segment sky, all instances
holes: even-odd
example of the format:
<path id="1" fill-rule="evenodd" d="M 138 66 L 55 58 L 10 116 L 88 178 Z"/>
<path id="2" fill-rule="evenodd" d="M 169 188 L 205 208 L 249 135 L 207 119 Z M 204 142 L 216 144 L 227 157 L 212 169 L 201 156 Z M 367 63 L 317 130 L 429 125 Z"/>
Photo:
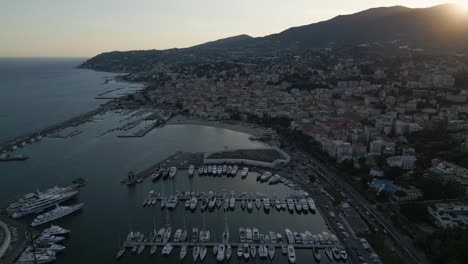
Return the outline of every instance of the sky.
<path id="1" fill-rule="evenodd" d="M 416 8 L 428 7 L 448 2 L 433 0 L 301 0 L 39 0 L 0 0 L 0 57 L 91 57 L 102 52 L 120 50 L 161 49 L 187 47 L 213 40 L 241 34 L 246 34 L 257 37 L 279 32 L 293 26 L 309 24 L 329 19 L 342 14 L 350 14 L 374 7 L 401 5 Z M 449 2 L 462 4 L 468 8 L 468 0 L 447 0 Z"/>

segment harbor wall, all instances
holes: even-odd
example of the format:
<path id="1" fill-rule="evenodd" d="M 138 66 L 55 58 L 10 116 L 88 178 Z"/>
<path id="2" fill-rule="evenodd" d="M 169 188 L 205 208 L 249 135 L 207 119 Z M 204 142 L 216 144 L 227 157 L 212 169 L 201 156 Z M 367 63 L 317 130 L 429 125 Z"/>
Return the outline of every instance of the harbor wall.
<path id="1" fill-rule="evenodd" d="M 10 231 L 8 227 L 4 222 L 0 221 L 0 225 L 4 230 L 5 234 L 5 238 L 1 246 L 0 247 L 0 259 L 1 259 L 9 247 L 9 246 L 11 242 L 11 235 Z"/>
<path id="2" fill-rule="evenodd" d="M 237 159 L 233 158 L 229 159 L 230 158 L 222 159 L 209 159 L 208 157 L 215 153 L 204 153 L 204 164 L 231 164 L 246 165 L 262 167 L 269 168 L 276 168 L 285 165 L 289 163 L 291 159 L 289 155 L 282 150 L 276 147 L 272 147 L 272 149 L 278 152 L 283 158 L 281 159 L 277 159 L 272 162 L 268 162 L 249 159 Z M 223 151 L 221 152 L 214 152 L 217 153 L 228 153 L 233 151 Z"/>

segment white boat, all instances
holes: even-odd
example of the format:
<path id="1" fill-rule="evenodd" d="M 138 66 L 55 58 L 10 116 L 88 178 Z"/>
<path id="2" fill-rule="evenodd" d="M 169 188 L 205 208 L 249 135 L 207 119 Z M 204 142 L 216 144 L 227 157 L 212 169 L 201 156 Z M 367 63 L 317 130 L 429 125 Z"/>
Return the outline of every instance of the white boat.
<path id="1" fill-rule="evenodd" d="M 46 242 L 57 243 L 62 241 L 66 238 L 64 237 L 51 235 L 45 234 L 41 234 L 37 240 L 40 241 Z"/>
<path id="2" fill-rule="evenodd" d="M 16 263 L 21 264 L 32 264 L 34 263 L 41 264 L 54 262 L 56 258 L 54 253 L 49 251 L 46 251 L 41 254 L 37 254 L 29 252 L 23 252 L 19 258 Z"/>
<path id="3" fill-rule="evenodd" d="M 245 231 L 246 235 L 246 239 L 247 243 L 252 243 L 253 239 L 253 234 L 251 229 L 250 228 L 246 228 Z"/>
<path id="4" fill-rule="evenodd" d="M 116 258 L 117 260 L 121 258 L 125 252 L 125 247 L 122 247 L 116 254 Z"/>
<path id="5" fill-rule="evenodd" d="M 337 247 L 333 247 L 332 250 L 333 255 L 336 260 L 339 261 L 341 257 L 341 252 Z"/>
<path id="6" fill-rule="evenodd" d="M 194 262 L 196 262 L 200 254 L 200 246 L 195 246 L 194 245 L 192 254 Z"/>
<path id="7" fill-rule="evenodd" d="M 25 251 L 32 252 L 35 250 L 42 250 L 58 252 L 64 251 L 66 247 L 62 245 L 55 244 L 50 242 L 36 242 L 35 244 L 34 242 L 34 247 L 30 246 L 27 247 Z"/>
<path id="8" fill-rule="evenodd" d="M 268 197 L 265 197 L 263 200 L 264 205 L 264 209 L 268 211 L 270 208 L 270 201 Z"/>
<path id="9" fill-rule="evenodd" d="M 187 238 L 187 230 L 184 229 L 182 232 L 182 233 L 180 237 L 180 242 L 185 242 Z"/>
<path id="10" fill-rule="evenodd" d="M 172 233 L 171 231 L 171 227 L 169 226 L 165 231 L 164 235 L 163 236 L 163 240 L 162 238 L 163 243 L 167 243 L 170 239 Z"/>
<path id="11" fill-rule="evenodd" d="M 294 236 L 291 230 L 289 229 L 285 229 L 286 237 L 289 244 L 294 244 L 295 242 Z"/>
<path id="12" fill-rule="evenodd" d="M 308 242 L 308 238 L 306 234 L 304 233 L 300 233 L 301 240 L 303 244 L 307 244 Z"/>
<path id="13" fill-rule="evenodd" d="M 145 245 L 144 244 L 140 244 L 138 247 L 137 254 L 139 255 L 144 251 L 145 247 Z"/>
<path id="14" fill-rule="evenodd" d="M 231 245 L 227 245 L 226 249 L 226 253 L 225 255 L 227 260 L 229 261 L 231 257 L 232 253 L 232 250 Z"/>
<path id="15" fill-rule="evenodd" d="M 191 210 L 195 210 L 197 206 L 198 200 L 194 195 L 190 200 L 190 208 Z"/>
<path id="16" fill-rule="evenodd" d="M 243 255 L 245 260 L 248 260 L 250 256 L 250 250 L 249 245 L 245 243 L 243 246 Z"/>
<path id="17" fill-rule="evenodd" d="M 294 203 L 293 199 L 289 198 L 287 200 L 287 204 L 289 212 L 293 213 L 294 211 Z"/>
<path id="18" fill-rule="evenodd" d="M 261 205 L 261 201 L 260 198 L 257 197 L 255 201 L 255 206 L 256 204 L 257 209 L 260 209 Z"/>
<path id="19" fill-rule="evenodd" d="M 200 254 L 200 258 L 202 262 L 206 256 L 207 251 L 207 247 L 203 245 L 202 247 L 201 245 Z"/>
<path id="20" fill-rule="evenodd" d="M 342 248 L 340 252 L 340 255 L 342 259 L 346 260 L 348 256 L 346 251 Z"/>
<path id="21" fill-rule="evenodd" d="M 274 245 L 269 245 L 268 248 L 268 254 L 271 260 L 273 260 L 275 253 L 275 249 Z"/>
<path id="22" fill-rule="evenodd" d="M 276 233 L 271 231 L 269 233 L 270 240 L 271 238 L 271 243 L 276 244 L 277 242 Z"/>
<path id="23" fill-rule="evenodd" d="M 268 181 L 269 184 L 275 184 L 279 182 L 280 182 L 281 178 L 282 177 L 278 174 L 275 174 L 275 175 L 271 177 Z"/>
<path id="24" fill-rule="evenodd" d="M 174 239 L 173 237 L 174 242 L 178 242 L 180 241 L 180 237 L 182 233 L 182 229 L 179 228 L 179 230 L 178 228 L 174 234 Z"/>
<path id="25" fill-rule="evenodd" d="M 285 255 L 288 253 L 287 247 L 284 243 L 281 248 L 282 250 L 282 254 Z"/>
<path id="26" fill-rule="evenodd" d="M 240 227 L 239 230 L 240 241 L 241 243 L 245 243 L 246 238 L 245 229 L 242 227 Z"/>
<path id="27" fill-rule="evenodd" d="M 218 247 L 216 258 L 219 262 L 223 261 L 225 257 L 225 245 L 223 244 L 219 244 Z"/>
<path id="28" fill-rule="evenodd" d="M 259 236 L 259 231 L 258 229 L 254 227 L 252 231 L 253 233 L 253 241 L 255 242 L 259 242 L 260 237 Z"/>
<path id="29" fill-rule="evenodd" d="M 260 177 L 260 181 L 267 181 L 271 176 L 272 178 L 272 173 L 268 171 L 264 172 Z"/>
<path id="30" fill-rule="evenodd" d="M 170 255 L 170 252 L 171 254 L 173 248 L 172 244 L 169 243 L 167 244 L 163 247 L 162 254 L 162 255 L 166 256 Z"/>
<path id="31" fill-rule="evenodd" d="M 165 232 L 165 228 L 160 228 L 158 232 L 157 233 L 155 241 L 157 242 L 161 242 L 163 238 Z"/>
<path id="32" fill-rule="evenodd" d="M 189 166 L 188 173 L 189 176 L 193 176 L 194 174 L 195 169 L 194 165 L 190 164 L 192 165 Z"/>
<path id="33" fill-rule="evenodd" d="M 222 168 L 222 174 L 226 174 L 227 170 L 227 165 L 223 165 Z"/>
<path id="34" fill-rule="evenodd" d="M 36 226 L 56 220 L 72 213 L 82 208 L 83 204 L 83 203 L 71 206 L 58 206 L 54 209 L 50 211 L 43 214 L 39 215 L 35 218 L 31 224 L 32 227 Z"/>
<path id="35" fill-rule="evenodd" d="M 275 207 L 278 211 L 281 210 L 281 203 L 279 199 L 277 197 L 275 200 Z"/>
<path id="36" fill-rule="evenodd" d="M 212 173 L 212 167 L 210 164 L 207 168 L 207 173 L 210 174 Z"/>
<path id="37" fill-rule="evenodd" d="M 203 175 L 204 173 L 204 169 L 201 165 L 198 170 L 199 175 Z"/>
<path id="38" fill-rule="evenodd" d="M 223 231 L 222 238 L 222 242 L 225 244 L 227 244 L 229 240 L 229 232 L 227 228 Z"/>
<path id="39" fill-rule="evenodd" d="M 169 173 L 169 177 L 172 178 L 176 176 L 177 172 L 177 168 L 174 166 L 173 165 L 170 169 Z"/>
<path id="40" fill-rule="evenodd" d="M 302 243 L 301 236 L 298 232 L 293 232 L 294 236 L 295 243 L 297 244 Z"/>
<path id="41" fill-rule="evenodd" d="M 255 259 L 257 251 L 256 247 L 255 245 L 251 245 L 250 248 L 250 253 L 252 257 L 252 259 Z"/>
<path id="42" fill-rule="evenodd" d="M 43 230 L 42 234 L 57 235 L 64 235 L 69 233 L 71 231 L 66 229 L 60 227 L 60 226 L 55 225 L 51 225 L 50 227 Z"/>
<path id="43" fill-rule="evenodd" d="M 232 167 L 231 174 L 231 175 L 236 176 L 238 172 L 238 167 L 239 166 L 235 165 Z"/>
<path id="44" fill-rule="evenodd" d="M 181 247 L 180 254 L 179 253 L 180 260 L 183 260 L 187 254 L 187 246 L 185 245 Z"/>
<path id="45" fill-rule="evenodd" d="M 241 246 L 239 245 L 237 249 L 237 255 L 240 259 L 242 257 L 243 253 L 243 246 Z"/>
<path id="46" fill-rule="evenodd" d="M 227 175 L 230 176 L 232 171 L 232 166 L 228 166 L 226 172 Z"/>
<path id="47" fill-rule="evenodd" d="M 217 168 L 218 167 L 214 166 L 212 168 L 212 175 L 216 175 L 217 173 Z"/>
<path id="48" fill-rule="evenodd" d="M 321 258 L 321 256 L 320 252 L 318 248 L 313 248 L 313 253 L 314 257 L 317 262 L 320 262 Z"/>
<path id="49" fill-rule="evenodd" d="M 258 252 L 259 258 L 265 258 L 267 254 L 265 254 L 264 246 L 262 245 L 260 245 L 258 249 Z"/>
<path id="50" fill-rule="evenodd" d="M 229 202 L 229 207 L 230 209 L 234 209 L 235 208 L 235 204 L 236 200 L 235 196 L 231 196 Z"/>
<path id="51" fill-rule="evenodd" d="M 192 240 L 192 242 L 196 243 L 197 241 L 198 243 L 199 235 L 199 231 L 197 227 L 194 227 L 192 230 L 192 236 L 191 234 Z"/>
<path id="52" fill-rule="evenodd" d="M 150 251 L 150 255 L 152 255 L 156 253 L 157 249 L 157 245 L 155 244 L 151 246 Z"/>
<path id="53" fill-rule="evenodd" d="M 69 199 L 73 197 L 79 192 L 74 191 L 66 193 L 59 194 L 55 194 L 49 195 L 39 194 L 37 198 L 23 204 L 12 214 L 12 218 L 16 219 L 27 215 L 43 211 L 45 209 L 52 207 Z"/>
<path id="54" fill-rule="evenodd" d="M 325 251 L 326 255 L 327 256 L 329 260 L 333 260 L 333 255 L 332 251 L 329 247 L 325 247 Z"/>
<path id="55" fill-rule="evenodd" d="M 242 170 L 241 174 L 242 178 L 248 177 L 247 176 L 249 171 L 248 167 L 244 167 Z"/>
<path id="56" fill-rule="evenodd" d="M 253 207 L 253 203 L 251 199 L 248 199 L 247 202 L 247 209 L 250 213 L 252 211 Z"/>
<path id="57" fill-rule="evenodd" d="M 288 257 L 289 263 L 290 263 L 294 264 L 296 261 L 296 256 L 294 248 L 292 245 L 289 245 L 288 248 Z"/>

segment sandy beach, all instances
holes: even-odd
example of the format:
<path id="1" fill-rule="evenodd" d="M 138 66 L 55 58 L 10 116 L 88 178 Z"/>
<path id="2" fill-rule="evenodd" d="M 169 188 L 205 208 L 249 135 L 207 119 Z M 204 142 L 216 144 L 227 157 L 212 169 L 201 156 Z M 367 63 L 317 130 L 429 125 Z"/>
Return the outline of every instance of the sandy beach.
<path id="1" fill-rule="evenodd" d="M 165 125 L 193 125 L 208 126 L 222 128 L 237 131 L 244 133 L 253 135 L 260 134 L 264 133 L 266 129 L 256 124 L 246 123 L 247 122 L 229 120 L 217 121 L 210 121 L 205 119 L 194 117 L 188 117 L 181 115 L 177 115 L 169 120 Z"/>

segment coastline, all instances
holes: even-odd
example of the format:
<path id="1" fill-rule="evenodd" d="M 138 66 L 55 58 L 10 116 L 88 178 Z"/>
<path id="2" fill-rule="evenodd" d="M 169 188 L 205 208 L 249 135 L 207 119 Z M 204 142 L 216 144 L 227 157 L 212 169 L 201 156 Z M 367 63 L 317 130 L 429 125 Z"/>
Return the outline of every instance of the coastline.
<path id="1" fill-rule="evenodd" d="M 267 129 L 256 124 L 249 123 L 240 121 L 229 120 L 215 121 L 211 121 L 206 119 L 190 116 L 185 116 L 179 114 L 170 119 L 165 125 L 190 125 L 207 126 L 211 127 L 227 129 L 252 135 L 263 134 Z"/>

